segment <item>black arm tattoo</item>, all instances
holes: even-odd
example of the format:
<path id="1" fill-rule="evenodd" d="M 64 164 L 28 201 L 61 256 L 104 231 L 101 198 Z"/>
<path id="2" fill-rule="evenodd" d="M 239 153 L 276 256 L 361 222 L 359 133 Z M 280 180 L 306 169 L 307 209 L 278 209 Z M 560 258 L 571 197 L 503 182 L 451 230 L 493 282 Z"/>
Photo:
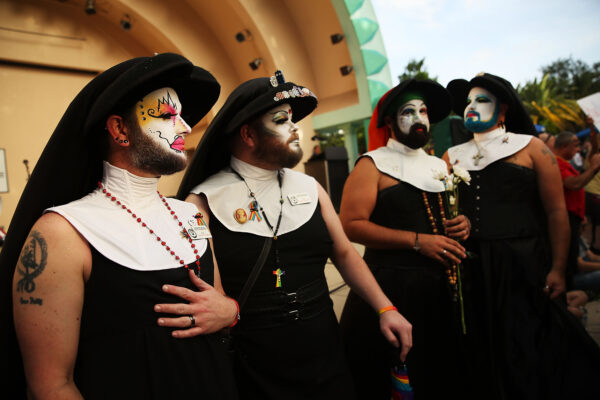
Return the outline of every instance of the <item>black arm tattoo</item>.
<path id="1" fill-rule="evenodd" d="M 30 293 L 34 292 L 36 287 L 34 279 L 42 273 L 47 263 L 47 254 L 48 256 L 47 243 L 40 233 L 36 231 L 32 231 L 29 237 L 29 241 L 24 247 L 20 259 L 22 266 L 18 266 L 17 271 L 23 276 L 17 283 L 16 291 Z M 32 304 L 41 304 L 41 299 L 30 298 L 30 300 L 21 299 L 22 304 L 24 302 Z"/>
<path id="2" fill-rule="evenodd" d="M 552 161 L 552 164 L 557 164 L 556 158 L 555 157 L 551 151 L 544 146 L 541 151 L 545 155 L 549 155 Z"/>

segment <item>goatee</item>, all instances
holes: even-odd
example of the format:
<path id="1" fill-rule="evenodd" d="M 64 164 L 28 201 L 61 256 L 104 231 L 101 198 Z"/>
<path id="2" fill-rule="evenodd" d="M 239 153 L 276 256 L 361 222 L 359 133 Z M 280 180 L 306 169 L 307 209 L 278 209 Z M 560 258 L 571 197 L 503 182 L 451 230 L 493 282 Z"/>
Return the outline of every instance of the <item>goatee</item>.
<path id="1" fill-rule="evenodd" d="M 395 122 L 393 125 L 394 136 L 396 140 L 405 145 L 413 149 L 418 149 L 423 147 L 429 142 L 431 134 L 426 125 L 420 123 L 416 123 L 411 126 L 408 134 L 401 133 L 398 126 Z"/>
<path id="2" fill-rule="evenodd" d="M 185 153 L 178 153 L 174 150 L 170 149 L 166 149 L 142 132 L 141 127 L 136 123 L 130 126 L 129 140 L 130 144 L 129 149 L 130 159 L 134 167 L 157 176 L 166 175 L 170 175 L 185 169 L 187 162 L 187 158 Z"/>

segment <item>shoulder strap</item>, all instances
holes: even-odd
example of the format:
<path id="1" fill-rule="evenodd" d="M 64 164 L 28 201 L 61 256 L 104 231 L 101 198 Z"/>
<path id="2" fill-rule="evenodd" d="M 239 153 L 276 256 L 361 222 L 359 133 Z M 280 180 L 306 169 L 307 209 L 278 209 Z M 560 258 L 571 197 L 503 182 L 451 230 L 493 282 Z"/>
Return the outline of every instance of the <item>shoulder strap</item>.
<path id="1" fill-rule="evenodd" d="M 258 276 L 264 265 L 272 244 L 273 238 L 269 236 L 265 241 L 261 252 L 256 262 L 249 275 L 249 276 L 242 289 L 238 301 L 239 307 L 241 312 L 242 308 L 246 301 L 249 294 L 255 283 Z"/>

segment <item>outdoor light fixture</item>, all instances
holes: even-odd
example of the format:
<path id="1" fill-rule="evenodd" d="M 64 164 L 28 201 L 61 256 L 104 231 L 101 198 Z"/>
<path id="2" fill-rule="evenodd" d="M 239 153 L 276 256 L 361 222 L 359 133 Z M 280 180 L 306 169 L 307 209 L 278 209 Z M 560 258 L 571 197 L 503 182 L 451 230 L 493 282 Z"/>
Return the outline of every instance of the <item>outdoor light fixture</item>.
<path id="1" fill-rule="evenodd" d="M 262 63 L 263 62 L 262 58 L 256 58 L 250 62 L 249 65 L 252 70 L 257 70 Z"/>
<path id="2" fill-rule="evenodd" d="M 341 67 L 340 66 L 340 71 L 342 75 L 342 76 L 346 76 L 350 74 L 353 70 L 353 66 L 351 65 L 345 65 Z"/>
<path id="3" fill-rule="evenodd" d="M 235 37 L 236 41 L 240 43 L 245 41 L 247 39 L 251 39 L 251 34 L 249 30 L 246 29 L 237 33 L 236 33 Z"/>
<path id="4" fill-rule="evenodd" d="M 95 4 L 95 0 L 86 0 L 85 11 L 88 15 L 92 15 L 96 13 Z"/>
<path id="5" fill-rule="evenodd" d="M 340 42 L 344 39 L 345 36 L 344 35 L 339 33 L 335 33 L 330 36 L 331 41 L 334 45 Z"/>
<path id="6" fill-rule="evenodd" d="M 121 26 L 125 31 L 129 31 L 130 30 L 132 26 L 130 18 L 128 14 L 124 14 L 123 18 L 120 20 L 120 24 Z"/>

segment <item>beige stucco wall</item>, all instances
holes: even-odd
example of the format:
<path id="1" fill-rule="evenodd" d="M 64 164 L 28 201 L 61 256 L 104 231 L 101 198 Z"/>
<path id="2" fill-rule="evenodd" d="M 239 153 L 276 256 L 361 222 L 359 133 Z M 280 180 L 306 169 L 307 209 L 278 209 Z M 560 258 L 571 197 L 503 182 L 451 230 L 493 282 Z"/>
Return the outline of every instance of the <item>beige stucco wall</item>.
<path id="1" fill-rule="evenodd" d="M 198 124 L 185 142 L 188 149 L 196 146 L 208 124 L 231 91 L 242 82 L 255 77 L 272 75 L 275 69 L 282 69 L 287 79 L 310 87 L 318 96 L 324 107 L 316 110 L 315 114 L 347 106 L 357 101 L 356 84 L 352 75 L 343 78 L 339 73 L 339 66 L 351 63 L 349 53 L 344 43 L 333 46 L 328 36 L 341 31 L 333 7 L 325 0 L 223 0 L 219 1 L 185 0 L 170 2 L 155 0 L 96 0 L 97 13 L 91 16 L 84 13 L 84 0 L 2 0 L 0 4 L 0 85 L 4 101 L 0 109 L 0 117 L 4 124 L 0 137 L 0 147 L 6 150 L 9 193 L 1 193 L 0 226 L 7 228 L 27 178 L 23 160 L 27 159 L 32 170 L 48 139 L 67 106 L 81 88 L 99 72 L 128 58 L 169 51 L 182 54 L 213 73 L 222 86 L 221 97 L 209 115 Z M 315 143 L 309 140 L 313 136 L 312 121 L 310 116 L 299 123 L 303 131 L 302 144 L 307 160 Z M 174 195 L 182 177 L 180 173 L 162 179 L 159 188 L 166 195 Z M 235 33 L 248 29 L 252 36 L 241 44 L 235 40 Z M 133 25 L 130 31 L 123 30 L 118 24 L 126 13 Z M 263 58 L 263 64 L 254 72 L 247 64 L 257 57 Z M 36 66 L 63 68 L 58 70 L 44 69 Z"/>

